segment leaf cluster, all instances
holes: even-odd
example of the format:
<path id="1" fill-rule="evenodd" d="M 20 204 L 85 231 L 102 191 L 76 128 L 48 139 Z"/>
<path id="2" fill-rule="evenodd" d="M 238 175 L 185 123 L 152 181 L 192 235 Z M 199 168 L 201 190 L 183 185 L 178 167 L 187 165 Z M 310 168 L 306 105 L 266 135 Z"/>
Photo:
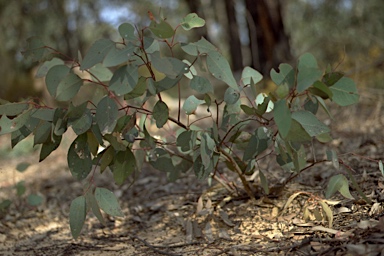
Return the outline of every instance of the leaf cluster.
<path id="1" fill-rule="evenodd" d="M 32 134 L 34 138 L 34 145 L 41 145 L 40 162 L 50 155 L 60 144 L 64 134 L 70 127 L 77 136 L 70 146 L 67 157 L 69 169 L 76 180 L 84 181 L 84 194 L 73 200 L 70 209 L 70 224 L 73 238 L 79 235 L 89 209 L 103 222 L 100 209 L 113 216 L 123 216 L 116 198 L 110 190 L 96 187 L 92 182 L 95 172 L 112 171 L 115 183 L 121 185 L 146 161 L 155 168 L 166 173 L 171 182 L 184 173 L 192 169 L 199 179 L 211 179 L 219 169 L 220 163 L 225 163 L 227 168 L 238 175 L 250 197 L 254 196 L 245 176 L 254 172 L 260 159 L 266 156 L 275 157 L 276 162 L 284 169 L 298 173 L 307 167 L 307 145 L 316 139 L 322 143 L 331 141 L 330 128 L 317 118 L 318 110 L 322 109 L 329 114 L 325 101 L 330 100 L 341 106 L 355 104 L 359 98 L 355 84 L 352 80 L 329 68 L 324 71 L 320 69 L 314 57 L 308 53 L 300 57 L 296 67 L 282 63 L 277 70 L 272 70 L 270 74 L 274 86 L 272 90 L 265 91 L 258 89 L 263 76 L 251 67 L 246 67 L 242 72 L 240 81 L 236 81 L 228 62 L 216 47 L 203 38 L 195 42 L 177 42 L 177 29 L 188 30 L 205 25 L 204 21 L 195 14 L 189 14 L 174 28 L 164 19 L 155 19 L 152 15 L 149 26 L 139 29 L 128 23 L 121 24 L 118 29 L 122 41 L 116 42 L 106 39 L 97 40 L 83 57 L 72 59 L 45 45 L 37 38 L 31 38 L 24 54 L 26 58 L 41 62 L 37 75 L 44 78 L 49 94 L 58 101 L 64 103 L 65 107 L 48 106 L 31 101 L 16 103 L 0 102 L 0 134 L 11 133 L 12 147 Z M 220 80 L 226 87 L 223 100 L 216 98 L 212 78 Z M 164 93 L 174 88 L 178 89 L 177 109 L 170 109 L 176 105 L 163 99 Z M 154 125 L 159 132 L 172 128 L 173 139 L 151 135 Z M 267 180 L 263 173 L 260 177 L 264 191 L 268 193 Z M 181 91 L 190 89 L 193 93 L 185 99 L 181 98 Z M 185 58 L 175 58 L 176 49 L 184 51 Z M 88 86 L 94 93 L 90 96 L 85 95 L 83 88 Z"/>

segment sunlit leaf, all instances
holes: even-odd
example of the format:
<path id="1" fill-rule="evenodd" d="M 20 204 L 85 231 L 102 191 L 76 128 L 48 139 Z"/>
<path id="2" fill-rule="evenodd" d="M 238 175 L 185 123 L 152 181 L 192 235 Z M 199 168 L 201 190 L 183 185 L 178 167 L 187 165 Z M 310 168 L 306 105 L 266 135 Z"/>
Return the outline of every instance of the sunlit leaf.
<path id="1" fill-rule="evenodd" d="M 98 63 L 89 70 L 92 74 L 92 80 L 98 82 L 108 82 L 112 78 L 113 74 L 110 69 L 104 66 L 103 65 L 103 64 Z"/>
<path id="2" fill-rule="evenodd" d="M 248 85 L 255 84 L 261 81 L 263 77 L 258 71 L 250 67 L 245 67 L 243 71 L 242 70 L 242 74 L 241 78 L 244 85 Z"/>
<path id="3" fill-rule="evenodd" d="M 182 108 L 186 113 L 188 115 L 194 114 L 198 106 L 205 103 L 205 102 L 206 101 L 197 99 L 194 95 L 190 95 L 185 101 Z"/>
<path id="4" fill-rule="evenodd" d="M 330 229 L 333 225 L 333 213 L 331 209 L 323 200 L 319 200 L 319 203 L 321 206 L 326 215 L 328 221 L 328 225 Z"/>
<path id="5" fill-rule="evenodd" d="M 205 25 L 205 20 L 201 18 L 195 13 L 190 13 L 181 20 L 183 21 L 179 24 L 183 27 L 183 29 L 188 31 L 189 30 L 193 28 L 201 27 Z"/>

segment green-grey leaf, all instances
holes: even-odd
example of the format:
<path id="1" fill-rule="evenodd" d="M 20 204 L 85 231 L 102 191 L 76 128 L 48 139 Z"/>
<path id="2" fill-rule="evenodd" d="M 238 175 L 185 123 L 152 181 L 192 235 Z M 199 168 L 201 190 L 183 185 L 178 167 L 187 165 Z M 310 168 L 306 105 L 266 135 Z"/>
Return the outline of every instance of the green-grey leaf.
<path id="1" fill-rule="evenodd" d="M 264 191 L 264 193 L 268 195 L 269 193 L 269 188 L 268 181 L 263 172 L 261 170 L 259 171 L 260 181 L 261 185 Z"/>
<path id="2" fill-rule="evenodd" d="M 57 93 L 57 89 L 60 83 L 70 72 L 70 68 L 64 65 L 56 65 L 49 69 L 49 70 L 46 76 L 45 80 L 48 92 L 49 92 L 51 96 L 56 98 Z"/>
<path id="3" fill-rule="evenodd" d="M 200 27 L 204 26 L 205 24 L 205 20 L 201 18 L 195 13 L 191 13 L 189 14 L 183 18 L 181 23 L 180 24 L 183 28 L 183 29 L 188 31 L 189 30 L 193 28 Z"/>
<path id="4" fill-rule="evenodd" d="M 198 76 L 194 76 L 191 80 L 190 82 L 190 86 L 191 88 L 199 93 L 204 94 L 211 92 L 213 93 L 213 87 L 209 80 L 207 78 Z"/>
<path id="5" fill-rule="evenodd" d="M 97 106 L 96 119 L 96 121 L 102 134 L 111 133 L 114 129 L 117 122 L 118 113 L 118 109 L 117 105 L 114 100 L 106 96 L 102 99 L 101 99 Z"/>
<path id="6" fill-rule="evenodd" d="M 162 20 L 158 23 L 155 21 L 151 21 L 149 28 L 154 35 L 160 38 L 162 38 L 164 39 L 172 37 L 174 35 L 174 31 L 173 29 L 166 21 Z"/>
<path id="7" fill-rule="evenodd" d="M 168 152 L 161 148 L 156 148 L 150 153 L 150 157 L 149 162 L 155 169 L 165 172 L 169 172 L 173 170 L 174 168 L 174 166 L 171 157 Z"/>
<path id="8" fill-rule="evenodd" d="M 194 132 L 190 130 L 188 131 L 184 131 L 178 135 L 176 143 L 176 145 L 181 148 L 179 149 L 183 152 L 185 152 L 191 150 L 193 146 L 193 141 L 192 137 Z M 384 177 L 384 174 L 383 175 Z"/>
<path id="9" fill-rule="evenodd" d="M 312 140 L 311 136 L 310 136 L 299 122 L 294 119 L 292 119 L 292 121 L 290 129 L 287 135 L 284 139 L 288 141 L 300 143 L 306 143 L 311 141 Z"/>
<path id="10" fill-rule="evenodd" d="M 52 152 L 58 148 L 61 142 L 62 136 L 58 136 L 54 134 L 53 135 L 51 139 L 52 140 L 47 141 L 44 143 L 42 145 L 39 158 L 39 162 L 43 161 L 45 158 L 49 156 Z"/>
<path id="11" fill-rule="evenodd" d="M 124 215 L 120 207 L 116 197 L 112 192 L 107 189 L 98 187 L 95 191 L 95 197 L 97 201 L 100 208 L 106 213 L 112 216 L 119 217 L 124 217 Z"/>
<path id="12" fill-rule="evenodd" d="M 292 119 L 294 119 L 299 122 L 308 134 L 312 137 L 314 137 L 318 135 L 330 132 L 330 130 L 325 124 L 318 120 L 316 116 L 310 112 L 309 111 L 301 110 L 302 111 L 297 111 L 292 113 Z"/>
<path id="13" fill-rule="evenodd" d="M 239 91 L 232 88 L 233 87 L 228 87 L 226 91 L 225 92 L 224 96 L 224 100 L 227 104 L 231 105 L 236 103 L 239 99 L 240 97 L 240 93 Z"/>
<path id="14" fill-rule="evenodd" d="M 128 43 L 127 45 L 122 48 L 113 47 L 106 55 L 102 63 L 104 67 L 108 67 L 117 66 L 124 63 L 128 61 L 133 53 L 136 47 L 136 46 L 131 43 Z"/>
<path id="15" fill-rule="evenodd" d="M 278 128 L 279 132 L 284 139 L 287 136 L 290 129 L 292 120 L 291 115 L 291 113 L 288 107 L 285 99 L 275 102 L 274 107 L 274 119 Z"/>
<path id="16" fill-rule="evenodd" d="M 85 221 L 86 215 L 86 200 L 84 196 L 79 196 L 71 202 L 70 209 L 69 217 L 71 233 L 73 238 L 76 239 L 80 234 Z"/>
<path id="17" fill-rule="evenodd" d="M 101 213 L 99 206 L 93 193 L 91 189 L 89 189 L 85 196 L 86 200 L 86 205 L 91 208 L 91 209 L 93 213 L 97 218 L 100 222 L 101 223 L 105 226 L 106 226 L 106 223 Z"/>
<path id="18" fill-rule="evenodd" d="M 289 88 L 291 88 L 294 86 L 295 80 L 295 72 L 291 65 L 284 63 L 283 63 L 279 65 L 279 69 L 280 73 L 278 73 L 273 69 L 271 70 L 270 75 L 272 80 L 276 85 L 280 85 L 284 83 L 288 84 Z"/>
<path id="19" fill-rule="evenodd" d="M 199 105 L 206 103 L 204 102 L 206 101 L 202 100 L 197 99 L 194 95 L 190 95 L 185 101 L 182 108 L 186 113 L 188 115 L 194 114 L 194 113 Z"/>
<path id="20" fill-rule="evenodd" d="M 83 60 L 81 63 L 80 70 L 83 70 L 88 69 L 92 67 L 98 63 L 101 63 L 109 51 L 114 47 L 115 47 L 115 43 L 112 41 L 108 39 L 99 39 L 94 43 L 88 51 Z"/>
<path id="21" fill-rule="evenodd" d="M 357 88 L 355 83 L 354 82 L 351 78 L 343 77 L 339 80 L 332 86 L 330 88 L 333 94 L 332 99 L 335 103 L 341 106 L 346 106 L 354 104 L 358 102 L 359 100 L 359 96 L 357 92 Z"/>
<path id="22" fill-rule="evenodd" d="M 162 128 L 167 121 L 169 116 L 169 110 L 167 104 L 162 101 L 158 101 L 155 105 L 153 109 L 153 117 L 156 121 L 156 124 L 157 128 Z"/>
<path id="23" fill-rule="evenodd" d="M 40 108 L 32 111 L 31 116 L 31 117 L 42 120 L 49 121 L 53 121 L 54 113 L 55 113 L 55 109 L 45 108 Z"/>
<path id="24" fill-rule="evenodd" d="M 244 85 L 248 85 L 255 84 L 261 81 L 263 77 L 258 71 L 248 66 L 243 69 L 241 79 Z"/>
<path id="25" fill-rule="evenodd" d="M 219 52 L 215 51 L 212 51 L 208 53 L 207 58 L 207 66 L 212 75 L 218 79 L 224 82 L 234 89 L 239 90 L 238 86 L 234 77 L 231 69 L 228 62 Z"/>
<path id="26" fill-rule="evenodd" d="M 312 85 L 314 82 L 320 79 L 322 75 L 322 71 L 319 68 L 316 60 L 312 54 L 308 53 L 306 53 L 299 58 L 298 68 L 297 85 L 297 89 L 299 93 L 302 92 Z"/>
<path id="27" fill-rule="evenodd" d="M 28 103 L 20 102 L 18 103 L 8 103 L 1 105 L 0 106 L 0 116 L 2 115 L 11 116 L 15 116 L 21 114 L 24 110 L 28 109 L 29 105 Z"/>
<path id="28" fill-rule="evenodd" d="M 126 40 L 137 40 L 134 34 L 135 33 L 135 29 L 134 26 L 128 23 L 122 23 L 118 28 L 118 29 L 120 36 Z"/>
<path id="29" fill-rule="evenodd" d="M 216 145 L 213 139 L 212 139 L 206 132 L 201 135 L 200 153 L 201 153 L 202 164 L 204 165 L 205 169 L 208 169 L 211 164 L 212 158 L 212 156 L 215 150 Z"/>
<path id="30" fill-rule="evenodd" d="M 71 125 L 74 132 L 78 135 L 82 134 L 89 130 L 91 128 L 92 124 L 92 117 L 91 113 L 89 109 L 86 109 L 81 117 L 76 119 L 72 120 L 69 121 L 69 125 Z"/>
<path id="31" fill-rule="evenodd" d="M 244 149 L 243 161 L 245 162 L 250 160 L 254 158 L 263 152 L 267 149 L 270 143 L 270 140 L 266 132 L 265 128 L 261 127 L 260 126 L 250 138 L 247 146 L 245 150 Z"/>
<path id="32" fill-rule="evenodd" d="M 92 81 L 96 81 L 96 82 L 100 81 L 105 82 L 111 81 L 110 80 L 113 74 L 110 69 L 109 69 L 102 64 L 100 62 L 88 70 L 92 73 Z"/>
<path id="33" fill-rule="evenodd" d="M 45 47 L 44 43 L 37 37 L 31 37 L 27 39 L 28 45 L 28 46 L 27 50 L 23 52 L 24 57 L 28 59 L 32 59 L 30 60 L 34 62 L 36 61 L 40 61 L 48 52 L 48 49 L 46 48 Z"/>
<path id="34" fill-rule="evenodd" d="M 350 199 L 354 199 L 353 198 L 349 191 L 349 186 L 347 178 L 342 174 L 339 174 L 332 177 L 331 178 L 328 184 L 326 189 L 325 196 L 326 198 L 330 198 L 331 197 L 338 191 L 345 197 Z"/>
<path id="35" fill-rule="evenodd" d="M 5 115 L 2 115 L 0 119 L 0 135 L 6 134 L 7 133 L 11 133 L 19 129 L 25 125 L 27 123 L 31 116 L 31 111 L 29 110 L 12 119 L 7 118 Z"/>
<path id="36" fill-rule="evenodd" d="M 34 145 L 39 144 L 41 144 L 45 142 L 50 138 L 52 131 L 52 124 L 51 122 L 41 121 L 40 122 L 34 132 Z"/>
<path id="37" fill-rule="evenodd" d="M 124 65 L 115 71 L 109 85 L 109 89 L 115 92 L 117 96 L 124 95 L 133 91 L 136 86 L 138 82 L 139 77 L 138 74 L 138 69 L 136 65 Z"/>
<path id="38" fill-rule="evenodd" d="M 61 80 L 56 89 L 56 93 L 55 98 L 59 101 L 68 101 L 70 100 L 76 95 L 83 83 L 82 79 L 80 77 L 75 74 L 71 72 L 65 77 Z"/>
<path id="39" fill-rule="evenodd" d="M 328 161 L 332 161 L 332 165 L 334 166 L 336 170 L 339 170 L 339 160 L 337 154 L 335 150 L 328 150 L 326 151 L 327 159 Z"/>
<path id="40" fill-rule="evenodd" d="M 40 205 L 43 201 L 43 197 L 39 195 L 35 194 L 30 194 L 27 198 L 27 203 L 31 206 L 36 206 Z"/>
<path id="41" fill-rule="evenodd" d="M 86 178 L 90 172 L 92 168 L 92 163 L 91 154 L 87 142 L 87 134 L 82 134 L 75 139 L 71 145 L 68 151 L 67 158 L 69 168 L 73 177 L 78 180 L 82 180 Z"/>
<path id="42" fill-rule="evenodd" d="M 27 170 L 30 165 L 30 163 L 26 162 L 22 162 L 20 163 L 16 166 L 16 170 L 21 173 Z"/>
<path id="43" fill-rule="evenodd" d="M 127 148 L 126 151 L 119 151 L 115 156 L 113 165 L 111 167 L 113 173 L 114 179 L 117 185 L 122 185 L 127 178 L 133 173 L 136 167 L 136 162 L 135 157 L 129 148 Z"/>
<path id="44" fill-rule="evenodd" d="M 44 62 L 44 63 L 45 64 L 41 65 L 36 74 L 36 77 L 39 78 L 46 76 L 46 75 L 51 67 L 58 65 L 63 65 L 64 63 L 64 61 L 60 59 L 56 58 L 53 58 L 52 60 Z"/>
<path id="45" fill-rule="evenodd" d="M 203 54 L 207 54 L 211 52 L 217 52 L 217 48 L 203 37 L 200 40 L 194 43 L 191 44 L 194 45 L 197 47 L 198 51 L 198 53 Z"/>

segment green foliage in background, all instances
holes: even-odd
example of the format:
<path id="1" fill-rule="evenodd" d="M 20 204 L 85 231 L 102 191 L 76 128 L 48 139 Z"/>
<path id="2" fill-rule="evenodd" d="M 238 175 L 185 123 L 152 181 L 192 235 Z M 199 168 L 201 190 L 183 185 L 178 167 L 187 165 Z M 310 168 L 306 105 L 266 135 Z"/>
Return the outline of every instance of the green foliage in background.
<path id="1" fill-rule="evenodd" d="M 332 101 L 340 106 L 347 106 L 358 102 L 359 96 L 354 82 L 341 73 L 328 68 L 322 71 L 313 55 L 306 53 L 299 58 L 296 67 L 284 63 L 270 73 L 275 89 L 268 93 L 259 91 L 256 86 L 262 79 L 262 74 L 249 67 L 244 68 L 239 81 L 235 79 L 228 62 L 216 47 L 203 38 L 195 42 L 178 42 L 177 33 L 180 29 L 188 30 L 205 25 L 204 21 L 195 14 L 188 14 L 176 27 L 172 27 L 165 19 L 152 17 L 149 26 L 139 29 L 128 22 L 119 26 L 120 41 L 116 42 L 106 39 L 97 40 L 83 57 L 80 53 L 74 60 L 47 46 L 36 37 L 29 39 L 29 46 L 24 52 L 25 58 L 42 63 L 37 75 L 44 76 L 48 92 L 58 101 L 64 103 L 64 107 L 55 107 L 28 101 L 17 103 L 0 101 L 0 135 L 10 133 L 12 148 L 30 135 L 34 135 L 34 145 L 41 145 L 40 162 L 58 147 L 67 129 L 71 128 L 77 136 L 70 146 L 67 156 L 68 164 L 72 176 L 84 184 L 84 193 L 72 201 L 69 216 L 72 235 L 76 239 L 80 234 L 87 214 L 90 210 L 104 224 L 104 220 L 100 210 L 109 215 L 121 217 L 123 213 L 114 194 L 108 189 L 99 187 L 92 181 L 97 172 L 112 172 L 115 183 L 121 185 L 146 162 L 158 170 L 165 172 L 170 181 L 174 181 L 182 174 L 192 170 L 198 179 L 212 179 L 218 169 L 223 170 L 223 164 L 239 177 L 248 196 L 254 201 L 254 192 L 245 177 L 257 171 L 257 162 L 264 157 L 273 158 L 285 170 L 298 174 L 317 163 L 307 162 L 308 147 L 316 140 L 322 143 L 331 142 L 330 128 L 317 118 L 320 108 L 329 113 L 326 101 Z M 333 178 L 327 197 L 338 191 L 349 197 L 345 187 L 346 181 L 344 175 Z M 214 94 L 223 89 L 212 85 L 211 79 L 217 79 L 226 85 L 223 100 Z M 261 186 L 268 193 L 266 174 L 260 173 Z M 176 88 L 178 97 L 170 100 L 166 93 Z M 186 58 L 177 58 L 173 52 L 180 49 L 186 54 Z M 93 94 L 85 94 L 83 88 L 91 86 Z M 180 93 L 190 90 L 191 94 L 184 99 Z M 337 155 L 331 154 L 329 161 L 337 161 Z"/>

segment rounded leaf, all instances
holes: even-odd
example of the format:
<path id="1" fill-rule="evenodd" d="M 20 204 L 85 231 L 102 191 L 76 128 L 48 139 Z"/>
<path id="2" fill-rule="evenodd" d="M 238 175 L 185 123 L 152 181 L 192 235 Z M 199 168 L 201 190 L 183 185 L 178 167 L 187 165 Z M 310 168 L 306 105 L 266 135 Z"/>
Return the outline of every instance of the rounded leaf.
<path id="1" fill-rule="evenodd" d="M 114 100 L 106 96 L 102 99 L 101 99 L 97 106 L 96 119 L 96 121 L 102 134 L 110 133 L 113 132 L 117 122 L 118 112 L 118 107 Z"/>
<path id="2" fill-rule="evenodd" d="M 120 217 L 124 217 L 124 215 L 120 207 L 116 197 L 112 192 L 107 189 L 103 188 L 96 188 L 95 193 L 95 197 L 98 204 L 101 209 L 106 213 L 112 216 Z"/>
<path id="3" fill-rule="evenodd" d="M 193 28 L 201 27 L 205 25 L 205 20 L 201 18 L 195 13 L 191 13 L 184 17 L 181 23 L 182 28 L 187 31 Z"/>
<path id="4" fill-rule="evenodd" d="M 188 97 L 184 103 L 182 108 L 186 113 L 188 115 L 194 114 L 194 113 L 199 105 L 204 104 L 205 102 L 204 100 L 200 100 L 198 99 L 193 95 L 192 95 Z"/>
<path id="5" fill-rule="evenodd" d="M 224 101 L 228 104 L 231 105 L 236 103 L 239 100 L 240 96 L 240 92 L 237 90 L 234 89 L 230 87 L 225 91 L 224 97 Z"/>
<path id="6" fill-rule="evenodd" d="M 159 23 L 152 21 L 149 27 L 149 28 L 154 35 L 160 38 L 162 38 L 164 39 L 172 37 L 174 35 L 174 31 L 172 27 L 166 21 L 162 20 Z"/>
<path id="7" fill-rule="evenodd" d="M 194 76 L 190 82 L 190 86 L 191 88 L 199 93 L 204 94 L 211 92 L 213 93 L 214 91 L 213 87 L 209 80 L 207 78 L 198 76 Z"/>
<path id="8" fill-rule="evenodd" d="M 153 109 L 153 114 L 152 112 L 153 117 L 156 121 L 156 124 L 157 128 L 162 128 L 167 121 L 169 116 L 169 110 L 167 104 L 162 101 L 158 101 L 155 105 Z"/>
<path id="9" fill-rule="evenodd" d="M 136 40 L 136 38 L 134 34 L 135 30 L 134 26 L 128 23 L 122 23 L 118 28 L 119 33 L 121 37 L 127 40 Z"/>

